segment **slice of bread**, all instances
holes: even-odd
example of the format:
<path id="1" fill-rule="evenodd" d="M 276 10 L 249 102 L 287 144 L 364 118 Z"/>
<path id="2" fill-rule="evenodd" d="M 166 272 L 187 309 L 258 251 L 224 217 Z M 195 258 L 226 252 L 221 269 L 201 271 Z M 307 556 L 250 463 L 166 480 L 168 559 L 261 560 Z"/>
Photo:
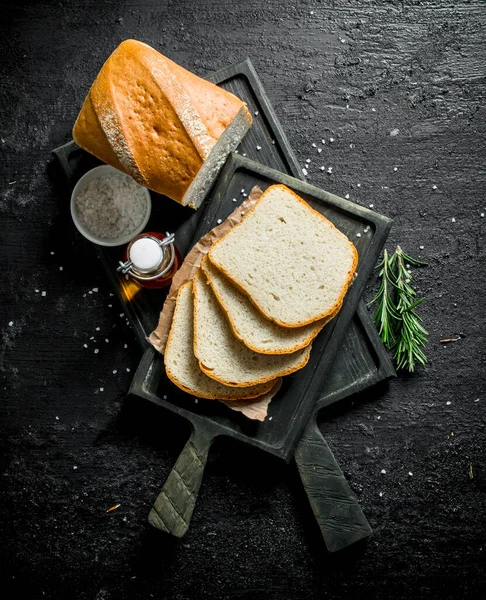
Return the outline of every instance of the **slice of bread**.
<path id="1" fill-rule="evenodd" d="M 193 317 L 194 312 L 192 286 L 192 282 L 188 282 L 179 289 L 176 306 L 164 356 L 167 375 L 172 382 L 181 389 L 200 398 L 227 400 L 241 400 L 254 398 L 268 392 L 275 382 L 271 381 L 262 384 L 243 388 L 225 386 L 204 374 L 201 370 L 194 354 L 193 345 L 194 334 Z"/>
<path id="2" fill-rule="evenodd" d="M 324 326 L 334 315 L 300 328 L 285 328 L 267 319 L 252 303 L 249 298 L 231 283 L 228 278 L 211 263 L 205 255 L 201 263 L 201 268 L 205 274 L 218 301 L 225 312 L 235 336 L 249 348 L 255 352 L 272 355 L 293 353 L 309 344 Z"/>
<path id="3" fill-rule="evenodd" d="M 260 199 L 239 224 L 234 227 L 212 246 L 208 255 L 211 262 L 248 296 L 266 318 L 284 327 L 292 328 L 307 325 L 333 314 L 341 303 L 351 281 L 358 262 L 358 255 L 354 246 L 345 235 L 320 213 L 313 209 L 290 189 L 283 185 L 273 185 L 266 190 Z"/>
<path id="4" fill-rule="evenodd" d="M 277 355 L 266 355 L 253 352 L 235 337 L 224 312 L 216 298 L 203 272 L 199 269 L 196 273 L 193 281 L 194 301 L 194 353 L 198 359 L 201 370 L 210 377 L 226 385 L 244 387 L 266 382 L 291 373 L 305 366 L 309 358 L 310 352 L 310 345 L 291 354 Z"/>

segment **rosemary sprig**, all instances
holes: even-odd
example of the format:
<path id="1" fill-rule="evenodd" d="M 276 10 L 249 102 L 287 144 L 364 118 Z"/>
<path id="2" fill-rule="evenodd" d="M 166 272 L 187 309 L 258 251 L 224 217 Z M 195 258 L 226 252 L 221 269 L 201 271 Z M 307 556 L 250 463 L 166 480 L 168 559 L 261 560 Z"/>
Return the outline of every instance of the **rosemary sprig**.
<path id="1" fill-rule="evenodd" d="M 428 333 L 422 325 L 422 321 L 415 309 L 424 299 L 416 299 L 416 293 L 412 286 L 413 278 L 409 270 L 409 264 L 418 266 L 426 264 L 406 254 L 398 245 L 393 255 L 389 258 L 385 249 L 383 261 L 379 264 L 381 281 L 379 291 L 373 299 L 370 304 L 379 300 L 379 304 L 374 316 L 374 320 L 382 340 L 387 348 L 393 350 L 393 357 L 398 369 L 407 369 L 413 373 L 417 364 L 425 367 L 427 360 L 423 350 L 427 342 Z"/>
<path id="2" fill-rule="evenodd" d="M 394 277 L 390 270 L 390 265 L 386 248 L 383 259 L 377 268 L 380 268 L 379 275 L 381 281 L 379 289 L 376 295 L 370 303 L 371 304 L 379 300 L 379 304 L 374 316 L 374 322 L 379 332 L 379 334 L 386 348 L 391 350 L 396 340 L 395 336 L 396 322 L 400 319 L 391 295 L 391 291 L 395 284 Z"/>

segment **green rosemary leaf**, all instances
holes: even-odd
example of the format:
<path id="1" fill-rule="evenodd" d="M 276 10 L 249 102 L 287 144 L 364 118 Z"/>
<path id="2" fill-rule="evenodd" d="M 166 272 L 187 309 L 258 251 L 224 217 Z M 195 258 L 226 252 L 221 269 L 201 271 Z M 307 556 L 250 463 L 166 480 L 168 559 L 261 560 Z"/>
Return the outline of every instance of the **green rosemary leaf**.
<path id="1" fill-rule="evenodd" d="M 382 261 L 378 266 L 380 269 L 379 274 L 381 281 L 379 289 L 376 295 L 370 303 L 370 305 L 378 301 L 379 303 L 373 318 L 381 338 L 386 348 L 391 349 L 396 341 L 395 333 L 396 323 L 400 319 L 391 296 L 391 290 L 395 284 L 394 279 L 390 272 L 387 251 L 384 249 L 384 257 Z"/>
<path id="2" fill-rule="evenodd" d="M 407 369 L 412 373 L 415 369 L 416 365 L 420 364 L 423 368 L 427 361 L 423 349 L 427 342 L 428 333 L 421 324 L 422 319 L 417 315 L 415 308 L 423 302 L 423 298 L 416 300 L 416 293 L 412 286 L 413 278 L 408 268 L 408 264 L 420 265 L 425 264 L 406 254 L 398 245 L 391 261 L 395 271 L 397 301 L 396 308 L 400 318 L 397 328 L 397 341 L 393 347 L 395 360 L 398 369 Z"/>
<path id="3" fill-rule="evenodd" d="M 423 302 L 424 298 L 416 299 L 416 292 L 413 288 L 413 277 L 409 270 L 410 265 L 420 266 L 428 264 L 409 256 L 398 246 L 390 258 L 385 249 L 383 259 L 379 265 L 380 288 L 370 304 L 378 302 L 378 306 L 374 315 L 374 321 L 384 345 L 392 350 L 397 369 L 407 369 L 412 372 L 418 364 L 425 368 L 427 360 L 423 350 L 428 341 L 428 333 L 422 324 L 422 320 L 415 309 Z"/>

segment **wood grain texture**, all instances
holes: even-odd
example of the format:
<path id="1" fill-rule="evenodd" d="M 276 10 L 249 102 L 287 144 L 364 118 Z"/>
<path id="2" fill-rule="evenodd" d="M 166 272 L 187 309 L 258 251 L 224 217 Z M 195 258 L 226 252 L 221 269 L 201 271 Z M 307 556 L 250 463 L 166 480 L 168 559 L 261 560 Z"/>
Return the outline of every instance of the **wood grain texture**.
<path id="1" fill-rule="evenodd" d="M 486 477 L 484 283 L 486 190 L 486 90 L 484 36 L 486 21 L 484 2 L 477 0 L 312 0 L 308 2 L 204 0 L 200 2 L 140 0 L 75 3 L 28 1 L 3 4 L 0 25 L 1 184 L 0 233 L 5 268 L 0 289 L 0 313 L 2 317 L 0 431 L 1 583 L 8 596 L 55 599 L 144 600 L 148 598 L 268 600 L 375 598 L 477 599 L 485 596 Z M 414 272 L 419 290 L 426 298 L 419 311 L 430 334 L 428 370 L 391 381 L 387 389 L 378 388 L 320 412 L 317 422 L 374 530 L 364 550 L 327 555 L 298 478 L 259 452 L 245 453 L 239 444 L 214 444 L 189 533 L 176 545 L 150 533 L 146 514 L 181 450 L 181 424 L 144 402 L 126 401 L 125 395 L 142 352 L 115 303 L 95 253 L 66 223 L 68 212 L 61 180 L 49 166 L 51 149 L 65 142 L 91 82 L 112 49 L 125 37 L 139 38 L 201 75 L 250 56 L 301 164 L 309 158 L 308 181 L 394 218 L 388 249 L 398 243 L 430 265 Z M 445 346 L 439 340 L 460 335 L 460 341 Z M 377 289 L 372 281 L 366 299 Z M 315 147 L 325 138 L 320 154 Z"/>
<path id="2" fill-rule="evenodd" d="M 187 531 L 196 502 L 204 471 L 213 437 L 207 434 L 205 430 L 201 429 L 193 432 L 187 442 L 164 485 L 149 514 L 148 520 L 151 525 L 162 532 L 170 534 L 178 538 L 182 537 Z"/>
<path id="3" fill-rule="evenodd" d="M 305 430 L 295 453 L 295 460 L 311 506 L 329 552 L 336 552 L 370 536 L 372 532 L 371 528 L 363 512 L 330 449 L 320 432 L 315 421 L 311 421 Z"/>

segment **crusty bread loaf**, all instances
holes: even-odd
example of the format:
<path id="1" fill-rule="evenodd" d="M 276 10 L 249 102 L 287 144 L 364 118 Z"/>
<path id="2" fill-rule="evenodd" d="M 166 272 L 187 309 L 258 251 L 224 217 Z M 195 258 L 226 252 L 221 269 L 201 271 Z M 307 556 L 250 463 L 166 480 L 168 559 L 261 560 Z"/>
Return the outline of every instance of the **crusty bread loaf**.
<path id="1" fill-rule="evenodd" d="M 244 387 L 266 382 L 291 373 L 305 366 L 309 358 L 310 352 L 310 345 L 291 354 L 277 355 L 266 355 L 253 352 L 234 336 L 228 321 L 203 272 L 199 268 L 193 280 L 194 302 L 194 353 L 198 359 L 201 370 L 210 377 L 226 385 Z"/>
<path id="2" fill-rule="evenodd" d="M 241 221 L 212 246 L 208 255 L 211 262 L 248 296 L 266 318 L 284 327 L 301 327 L 333 314 L 339 307 L 351 281 L 358 262 L 358 254 L 353 244 L 332 223 L 284 185 L 272 185 L 264 192 L 260 199 Z"/>
<path id="3" fill-rule="evenodd" d="M 192 283 L 188 282 L 179 289 L 176 306 L 164 356 L 167 375 L 172 382 L 184 391 L 201 398 L 228 400 L 240 400 L 254 398 L 268 392 L 275 382 L 271 381 L 262 384 L 243 388 L 225 386 L 204 374 L 201 370 L 193 350 L 194 327 Z"/>
<path id="4" fill-rule="evenodd" d="M 196 209 L 204 198 L 229 153 L 235 149 L 251 125 L 251 117 L 244 103 L 232 94 L 182 68 L 146 44 L 133 40 L 125 40 L 108 58 L 90 89 L 73 129 L 73 138 L 78 145 L 103 161 L 129 174 L 140 184 Z"/>
<path id="5" fill-rule="evenodd" d="M 220 271 L 205 256 L 201 263 L 201 268 L 205 274 L 215 295 L 226 314 L 235 336 L 253 351 L 264 354 L 288 354 L 296 351 L 308 345 L 325 325 L 334 315 L 300 328 L 284 328 L 269 320 L 253 305 L 248 296 L 243 293 Z"/>

